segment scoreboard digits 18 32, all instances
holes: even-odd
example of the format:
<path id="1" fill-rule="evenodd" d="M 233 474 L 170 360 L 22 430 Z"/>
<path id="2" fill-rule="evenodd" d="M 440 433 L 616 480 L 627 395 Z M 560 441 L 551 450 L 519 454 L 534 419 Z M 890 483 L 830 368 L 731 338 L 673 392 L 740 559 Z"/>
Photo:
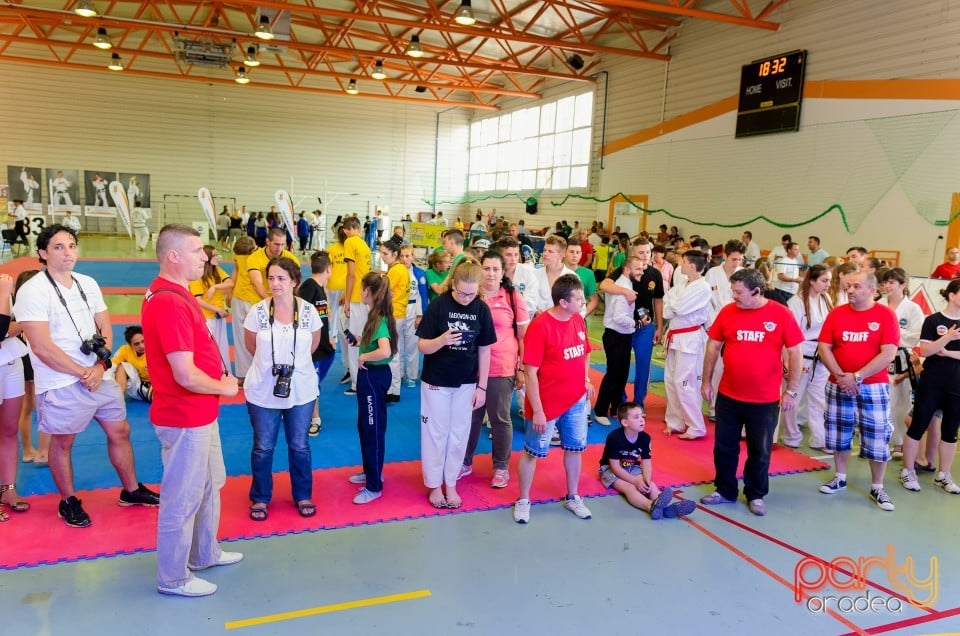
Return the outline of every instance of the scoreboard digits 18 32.
<path id="1" fill-rule="evenodd" d="M 802 50 L 783 54 L 756 61 L 742 67 L 737 117 L 736 138 L 762 134 L 798 130 L 804 78 L 806 51 Z"/>

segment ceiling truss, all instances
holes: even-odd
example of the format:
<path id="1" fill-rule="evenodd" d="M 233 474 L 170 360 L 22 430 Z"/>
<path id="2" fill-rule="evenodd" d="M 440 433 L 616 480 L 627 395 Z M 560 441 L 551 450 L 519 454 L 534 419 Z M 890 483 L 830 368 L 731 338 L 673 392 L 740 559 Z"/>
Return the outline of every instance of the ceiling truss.
<path id="1" fill-rule="evenodd" d="M 664 61 L 670 60 L 668 46 L 685 20 L 710 20 L 758 29 L 779 29 L 769 17 L 788 0 L 772 0 L 754 10 L 750 0 L 714 0 L 706 10 L 699 0 L 472 0 L 477 23 L 467 27 L 452 20 L 462 0 L 233 0 L 193 2 L 170 0 L 94 0 L 99 15 L 87 18 L 74 14 L 77 0 L 0 2 L 0 63 L 7 61 L 103 72 L 114 53 L 119 55 L 128 74 L 232 85 L 249 47 L 255 47 L 260 66 L 244 68 L 253 86 L 322 94 L 344 94 L 350 81 L 355 80 L 362 97 L 494 110 L 504 98 L 536 99 L 548 80 L 590 82 L 601 59 L 612 55 Z M 232 51 L 229 62 L 220 68 L 183 59 L 184 41 L 195 51 L 207 44 L 217 52 Z M 277 37 L 266 43 L 253 35 L 261 14 L 269 18 Z M 105 29 L 114 47 L 106 52 L 92 46 L 99 29 Z M 404 51 L 414 35 L 422 42 L 424 57 L 411 58 Z M 370 76 L 379 60 L 387 77 L 378 81 Z"/>

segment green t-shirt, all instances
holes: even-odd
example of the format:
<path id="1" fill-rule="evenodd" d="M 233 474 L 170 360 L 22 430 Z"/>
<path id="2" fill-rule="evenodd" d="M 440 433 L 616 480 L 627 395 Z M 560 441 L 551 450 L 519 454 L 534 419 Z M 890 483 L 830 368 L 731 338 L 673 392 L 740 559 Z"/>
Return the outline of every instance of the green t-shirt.
<path id="1" fill-rule="evenodd" d="M 613 259 L 613 268 L 614 270 L 618 268 L 622 267 L 624 260 L 625 262 L 626 254 L 625 252 L 618 252 Z"/>
<path id="2" fill-rule="evenodd" d="M 584 288 L 584 297 L 589 300 L 591 296 L 598 293 L 598 289 L 595 276 L 592 270 L 582 266 L 578 266 L 576 272 L 582 283 Z"/>
<path id="3" fill-rule="evenodd" d="M 437 284 L 442 284 L 445 280 L 448 272 L 438 272 L 429 267 L 425 272 L 425 276 L 428 289 L 428 301 L 433 301 L 438 295 L 430 285 Z"/>
<path id="4" fill-rule="evenodd" d="M 370 341 L 366 346 L 361 344 L 360 351 L 361 354 L 377 350 L 379 347 L 378 341 L 381 337 L 389 339 L 389 332 L 386 318 L 381 318 L 380 324 L 377 327 Z M 392 355 L 383 360 L 365 362 L 366 366 L 388 365 L 392 359 Z"/>

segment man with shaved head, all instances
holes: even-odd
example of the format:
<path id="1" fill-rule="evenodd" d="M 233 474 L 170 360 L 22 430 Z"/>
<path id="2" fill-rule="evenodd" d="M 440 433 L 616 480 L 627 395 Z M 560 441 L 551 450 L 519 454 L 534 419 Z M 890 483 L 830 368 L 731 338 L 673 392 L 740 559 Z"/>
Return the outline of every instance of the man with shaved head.
<path id="1" fill-rule="evenodd" d="M 192 571 L 236 563 L 242 559 L 242 553 L 221 551 L 217 540 L 220 512 L 220 489 L 225 483 L 226 475 L 218 427 L 219 396 L 232 396 L 238 393 L 238 380 L 230 374 L 206 325 L 206 321 L 196 299 L 189 291 L 189 282 L 201 278 L 207 259 L 199 233 L 192 227 L 172 224 L 161 229 L 156 246 L 160 272 L 149 288 L 142 309 L 147 361 L 155 393 L 149 415 L 161 444 L 164 469 L 161 490 L 163 494 L 158 517 L 157 559 L 158 567 L 157 584 L 159 593 L 181 596 L 207 596 L 218 590 L 216 585 L 193 575 Z"/>

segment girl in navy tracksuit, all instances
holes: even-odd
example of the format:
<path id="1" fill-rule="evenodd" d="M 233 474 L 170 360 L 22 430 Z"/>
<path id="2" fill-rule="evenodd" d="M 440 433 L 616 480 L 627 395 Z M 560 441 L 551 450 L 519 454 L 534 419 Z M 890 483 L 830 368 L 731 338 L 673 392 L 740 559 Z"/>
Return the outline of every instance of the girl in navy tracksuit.
<path id="1" fill-rule="evenodd" d="M 382 496 L 383 481 L 382 476 L 387 421 L 386 400 L 392 376 L 389 366 L 390 361 L 397 352 L 397 331 L 394 317 L 389 280 L 379 272 L 370 272 L 361 280 L 362 300 L 369 308 L 368 318 L 360 337 L 359 367 L 356 387 L 358 406 L 357 420 L 363 465 L 363 473 L 350 476 L 351 483 L 364 484 L 352 501 L 356 504 L 366 504 Z"/>

